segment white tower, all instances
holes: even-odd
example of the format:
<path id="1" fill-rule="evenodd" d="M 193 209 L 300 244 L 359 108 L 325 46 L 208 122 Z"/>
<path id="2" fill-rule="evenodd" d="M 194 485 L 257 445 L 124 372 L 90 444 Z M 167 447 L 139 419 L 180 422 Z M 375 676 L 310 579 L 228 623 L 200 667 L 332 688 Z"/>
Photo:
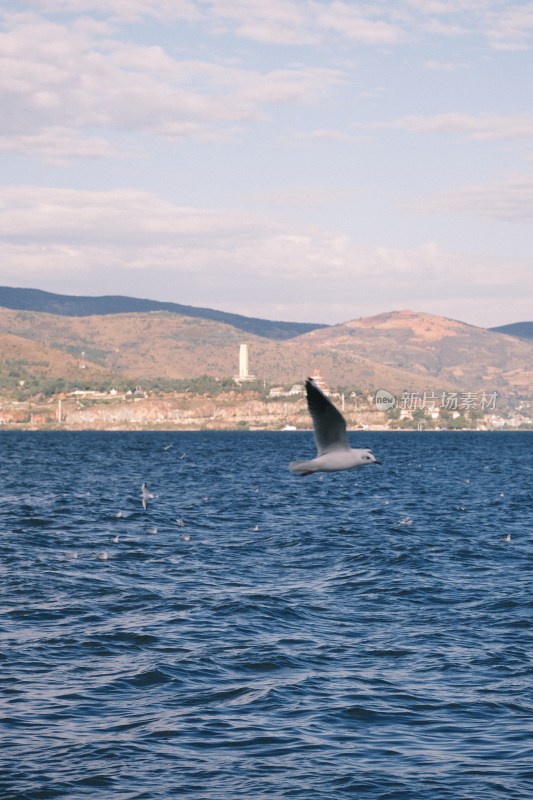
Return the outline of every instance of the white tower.
<path id="1" fill-rule="evenodd" d="M 240 344 L 239 353 L 239 374 L 235 378 L 236 382 L 243 382 L 250 381 L 254 380 L 254 376 L 249 373 L 248 345 L 243 343 L 244 344 Z"/>
<path id="2" fill-rule="evenodd" d="M 239 378 L 244 381 L 248 379 L 248 344 L 241 344 L 239 352 Z"/>

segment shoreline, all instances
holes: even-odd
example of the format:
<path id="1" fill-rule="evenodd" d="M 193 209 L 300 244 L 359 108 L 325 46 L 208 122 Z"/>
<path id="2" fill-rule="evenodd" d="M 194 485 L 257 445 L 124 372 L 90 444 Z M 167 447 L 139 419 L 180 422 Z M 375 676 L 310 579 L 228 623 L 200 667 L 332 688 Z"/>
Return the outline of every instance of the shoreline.
<path id="1" fill-rule="evenodd" d="M 3 431 L 13 432 L 90 433 L 143 433 L 240 433 L 313 434 L 313 428 L 302 428 L 288 431 L 281 428 L 247 427 L 176 427 L 154 426 L 122 427 L 76 427 L 44 425 L 39 426 L 19 424 L 5 425 L 0 423 L 0 435 Z M 521 433 L 533 432 L 533 425 L 529 427 L 521 427 L 503 426 L 491 428 L 469 428 L 402 428 L 388 427 L 348 428 L 348 434 L 361 434 L 391 432 L 398 433 L 488 433 L 516 432 Z"/>
<path id="2" fill-rule="evenodd" d="M 220 430 L 277 431 L 291 432 L 312 430 L 307 404 L 303 395 L 273 397 L 253 391 L 240 392 L 229 391 L 216 394 L 170 393 L 152 393 L 127 396 L 115 393 L 77 392 L 27 398 L 0 397 L 0 430 L 106 430 L 197 431 Z M 533 421 L 528 403 L 516 409 L 507 406 L 482 412 L 475 407 L 467 408 L 460 405 L 451 409 L 438 406 L 407 406 L 397 402 L 396 407 L 385 410 L 376 407 L 374 394 L 354 395 L 333 394 L 332 399 L 344 416 L 349 432 L 401 430 L 533 430 Z"/>

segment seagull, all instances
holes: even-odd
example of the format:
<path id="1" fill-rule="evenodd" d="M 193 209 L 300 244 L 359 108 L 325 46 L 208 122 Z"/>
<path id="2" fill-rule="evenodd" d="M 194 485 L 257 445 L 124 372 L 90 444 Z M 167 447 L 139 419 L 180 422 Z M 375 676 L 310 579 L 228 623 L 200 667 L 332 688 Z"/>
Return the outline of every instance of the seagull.
<path id="1" fill-rule="evenodd" d="M 381 464 L 369 449 L 354 449 L 350 447 L 344 417 L 318 387 L 310 377 L 305 382 L 308 408 L 313 422 L 314 436 L 318 454 L 316 458 L 307 461 L 293 462 L 289 463 L 289 469 L 292 473 L 303 476 L 313 474 L 317 472 L 329 472 L 352 469 L 374 463 Z"/>
<path id="2" fill-rule="evenodd" d="M 142 503 L 144 511 L 146 511 L 150 500 L 153 499 L 154 495 L 150 493 L 146 483 L 144 481 L 141 488 L 142 490 Z"/>
<path id="3" fill-rule="evenodd" d="M 401 526 L 408 526 L 412 525 L 413 519 L 410 517 L 407 517 L 400 519 L 397 524 Z"/>

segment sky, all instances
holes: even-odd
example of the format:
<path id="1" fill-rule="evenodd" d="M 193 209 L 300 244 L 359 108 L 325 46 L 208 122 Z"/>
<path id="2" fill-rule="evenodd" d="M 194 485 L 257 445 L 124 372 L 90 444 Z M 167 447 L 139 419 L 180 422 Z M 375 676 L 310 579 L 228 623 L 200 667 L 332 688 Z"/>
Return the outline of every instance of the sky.
<path id="1" fill-rule="evenodd" d="M 506 0 L 189 0 L 3 0 L 0 19 L 0 284 L 78 295 L 119 294 L 206 307 L 268 319 L 336 323 L 398 309 L 427 312 L 486 327 L 533 319 L 533 2 Z"/>

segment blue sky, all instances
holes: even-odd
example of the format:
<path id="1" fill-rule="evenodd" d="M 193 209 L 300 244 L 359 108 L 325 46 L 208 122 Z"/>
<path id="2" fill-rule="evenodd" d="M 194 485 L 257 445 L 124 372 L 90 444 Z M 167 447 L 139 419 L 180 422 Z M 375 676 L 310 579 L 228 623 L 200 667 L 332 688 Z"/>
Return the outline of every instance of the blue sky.
<path id="1" fill-rule="evenodd" d="M 1 135 L 0 140 L 0 283 L 72 294 L 123 294 L 211 307 L 264 318 L 333 323 L 407 307 L 487 326 L 532 318 L 533 232 L 533 3 L 490 0 L 399 0 L 392 2 L 350 2 L 315 0 L 36 0 L 2 4 L 0 36 Z"/>

